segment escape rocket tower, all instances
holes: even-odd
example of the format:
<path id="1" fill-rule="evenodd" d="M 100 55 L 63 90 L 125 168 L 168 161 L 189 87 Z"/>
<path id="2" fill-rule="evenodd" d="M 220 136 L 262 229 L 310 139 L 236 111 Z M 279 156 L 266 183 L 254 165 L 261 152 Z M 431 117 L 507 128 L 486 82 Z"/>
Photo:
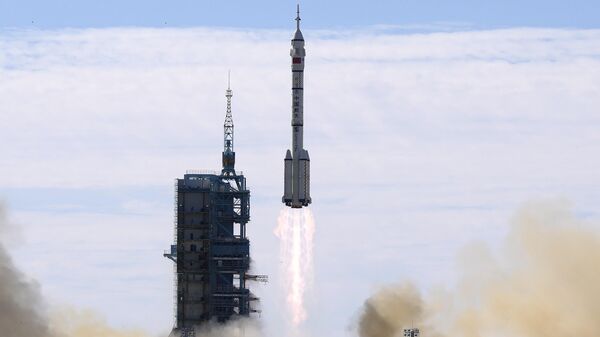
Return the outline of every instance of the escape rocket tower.
<path id="1" fill-rule="evenodd" d="M 226 115 L 224 125 L 224 150 L 222 156 L 222 175 L 235 175 L 235 153 L 233 148 L 234 144 L 234 127 L 231 108 L 231 101 L 233 94 L 230 84 L 230 73 L 228 79 L 228 88 L 226 91 L 227 106 L 226 111 Z"/>
<path id="2" fill-rule="evenodd" d="M 301 208 L 307 206 L 311 203 L 310 190 L 310 161 L 308 151 L 303 148 L 303 98 L 305 57 L 306 53 L 304 48 L 305 42 L 300 27 L 300 11 L 298 4 L 296 17 L 297 27 L 294 36 L 291 42 L 291 47 L 290 54 L 291 58 L 292 82 L 292 117 L 291 121 L 292 131 L 292 150 L 287 150 L 284 162 L 284 194 L 281 201 L 292 208 Z"/>
<path id="3" fill-rule="evenodd" d="M 224 149 L 222 155 L 222 169 L 220 173 L 205 171 L 187 171 L 182 179 L 177 179 L 175 185 L 175 214 L 174 243 L 169 251 L 163 255 L 175 262 L 175 273 L 174 310 L 175 322 L 172 336 L 193 337 L 197 328 L 212 321 L 224 322 L 237 316 L 248 316 L 254 312 L 259 312 L 253 306 L 254 301 L 258 300 L 247 287 L 247 281 L 266 281 L 266 276 L 249 274 L 250 258 L 250 244 L 246 234 L 246 226 L 250 219 L 250 192 L 246 187 L 246 179 L 242 172 L 235 171 L 235 154 L 233 146 L 234 130 L 231 108 L 232 91 L 229 85 L 226 91 L 227 107 L 224 125 Z"/>

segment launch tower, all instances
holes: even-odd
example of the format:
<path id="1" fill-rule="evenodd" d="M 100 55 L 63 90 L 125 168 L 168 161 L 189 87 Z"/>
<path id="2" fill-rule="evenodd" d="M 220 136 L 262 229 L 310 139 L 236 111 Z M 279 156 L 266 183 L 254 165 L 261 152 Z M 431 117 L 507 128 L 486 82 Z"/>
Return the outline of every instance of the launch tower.
<path id="1" fill-rule="evenodd" d="M 242 173 L 235 170 L 234 129 L 231 108 L 232 91 L 229 85 L 226 92 L 227 106 L 224 128 L 224 148 L 222 156 L 222 169 L 220 173 L 212 172 L 188 171 L 182 179 L 177 179 L 175 185 L 175 212 L 174 245 L 164 255 L 175 262 L 175 288 L 174 309 L 175 321 L 174 332 L 179 333 L 181 337 L 195 336 L 195 328 L 212 320 L 220 322 L 226 321 L 235 316 L 248 316 L 255 311 L 250 303 L 258 299 L 249 292 L 246 280 L 265 280 L 265 276 L 248 275 L 250 259 L 249 250 L 249 241 L 246 235 L 246 226 L 250 219 L 250 192 L 246 186 L 246 179 Z"/>

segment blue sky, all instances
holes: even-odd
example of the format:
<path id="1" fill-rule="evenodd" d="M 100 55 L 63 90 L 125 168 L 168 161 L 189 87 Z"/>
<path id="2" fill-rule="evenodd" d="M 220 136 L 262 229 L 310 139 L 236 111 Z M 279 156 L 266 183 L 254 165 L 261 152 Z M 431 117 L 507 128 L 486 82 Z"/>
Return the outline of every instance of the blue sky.
<path id="1" fill-rule="evenodd" d="M 18 1 L 2 0 L 0 4 L 0 26 L 28 28 L 97 27 L 130 26 L 159 27 L 216 26 L 258 28 L 289 28 L 295 2 L 287 0 L 234 1 L 164 0 L 108 0 L 102 1 L 80 0 L 57 0 L 53 1 L 25 0 Z M 406 25 L 440 23 L 458 23 L 480 28 L 492 28 L 522 26 L 595 28 L 600 26 L 600 2 L 592 0 L 539 0 L 471 1 L 467 0 L 451 1 L 415 0 L 405 1 L 345 1 L 337 0 L 319 1 L 302 1 L 302 10 L 309 28 L 323 28 L 378 25 Z"/>

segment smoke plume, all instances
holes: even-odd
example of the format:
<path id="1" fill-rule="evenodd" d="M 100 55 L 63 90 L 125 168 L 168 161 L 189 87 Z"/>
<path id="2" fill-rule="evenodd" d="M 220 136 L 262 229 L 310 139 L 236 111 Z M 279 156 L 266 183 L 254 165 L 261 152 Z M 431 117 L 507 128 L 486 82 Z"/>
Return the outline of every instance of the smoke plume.
<path id="1" fill-rule="evenodd" d="M 0 202 L 0 337 L 9 337 L 145 337 L 149 336 L 145 331 L 137 329 L 126 330 L 113 328 L 98 314 L 90 310 L 81 310 L 69 307 L 55 308 L 48 310 L 41 293 L 39 285 L 34 281 L 29 279 L 17 268 L 7 250 L 5 245 L 9 230 L 9 225 L 5 209 Z M 256 322 L 241 319 L 225 324 L 209 324 L 195 334 L 199 337 L 260 337 L 260 329 Z M 168 336 L 166 333 L 156 336 Z"/>
<path id="2" fill-rule="evenodd" d="M 137 329 L 128 330 L 120 329 L 116 329 L 112 327 L 98 314 L 90 310 L 80 310 L 72 308 L 61 308 L 53 311 L 50 316 L 50 321 L 53 332 L 52 337 L 144 337 L 148 336 L 144 331 Z"/>
<path id="3" fill-rule="evenodd" d="M 201 337 L 261 337 L 261 330 L 257 321 L 249 319 L 237 319 L 228 322 L 227 324 L 208 324 L 200 328 L 196 332 L 196 336 Z"/>
<path id="4" fill-rule="evenodd" d="M 409 327 L 413 324 L 414 320 L 421 317 L 423 309 L 423 301 L 416 287 L 408 283 L 397 286 L 392 286 L 386 287 L 377 292 L 374 296 L 365 302 L 363 314 L 359 326 L 359 332 L 360 336 L 394 337 L 404 327 Z"/>
<path id="5" fill-rule="evenodd" d="M 34 281 L 30 280 L 22 273 L 18 270 L 6 249 L 3 241 L 8 234 L 8 223 L 4 206 L 0 203 L 0 335 L 4 336 L 19 337 L 48 337 L 50 334 L 48 323 L 45 316 L 44 306 L 38 285 Z"/>
<path id="6" fill-rule="evenodd" d="M 80 311 L 72 309 L 53 310 L 50 314 L 41 294 L 40 287 L 35 281 L 29 279 L 17 268 L 7 250 L 6 243 L 9 230 L 9 224 L 4 206 L 0 203 L 0 336 L 15 337 L 142 337 L 147 335 L 140 331 L 122 331 L 112 328 L 98 315 L 90 311 Z"/>
<path id="7" fill-rule="evenodd" d="M 405 285 L 384 288 L 366 301 L 358 325 L 358 332 L 361 337 L 393 337 L 402 335 L 402 329 L 410 327 L 411 323 L 420 328 L 423 336 L 494 337 L 553 337 L 566 336 L 595 337 L 600 336 L 600 237 L 599 224 L 576 218 L 566 203 L 555 201 L 528 204 L 519 210 L 513 218 L 511 230 L 501 251 L 495 257 L 485 245 L 475 244 L 468 247 L 460 257 L 461 279 L 456 289 L 449 291 L 439 291 L 422 297 L 413 285 Z"/>

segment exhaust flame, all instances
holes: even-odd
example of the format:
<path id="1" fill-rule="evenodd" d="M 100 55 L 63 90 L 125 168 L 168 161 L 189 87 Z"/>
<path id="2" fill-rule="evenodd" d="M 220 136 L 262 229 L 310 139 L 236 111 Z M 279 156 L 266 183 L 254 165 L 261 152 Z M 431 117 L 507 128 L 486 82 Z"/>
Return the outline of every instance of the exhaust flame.
<path id="1" fill-rule="evenodd" d="M 315 225 L 313 214 L 308 208 L 296 209 L 284 208 L 280 213 L 278 219 L 278 225 L 275 230 L 275 234 L 280 240 L 280 257 L 282 265 L 282 278 L 283 286 L 287 294 L 286 300 L 291 316 L 293 326 L 297 326 L 307 318 L 307 314 L 304 303 L 305 294 L 312 285 L 313 275 L 313 252 Z"/>

